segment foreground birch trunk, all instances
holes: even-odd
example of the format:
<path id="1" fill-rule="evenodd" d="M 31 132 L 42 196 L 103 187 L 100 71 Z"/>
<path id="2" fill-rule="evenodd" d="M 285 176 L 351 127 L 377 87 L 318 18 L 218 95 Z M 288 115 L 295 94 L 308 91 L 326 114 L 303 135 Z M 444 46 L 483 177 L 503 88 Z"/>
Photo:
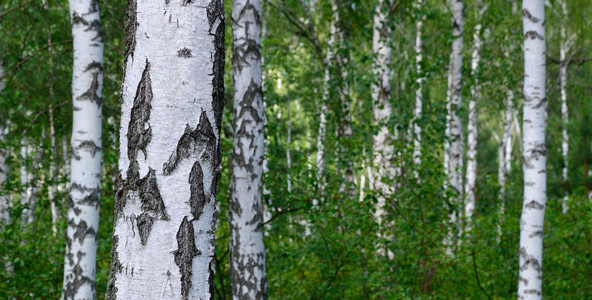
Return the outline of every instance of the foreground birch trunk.
<path id="1" fill-rule="evenodd" d="M 71 145 L 71 166 L 69 199 L 67 215 L 66 246 L 62 295 L 62 299 L 94 299 L 95 289 L 96 257 L 99 214 L 102 145 L 101 138 L 103 67 L 103 40 L 99 12 L 98 1 L 84 0 L 69 0 L 72 28 L 74 61 L 72 86 L 73 108 L 73 119 Z"/>
<path id="2" fill-rule="evenodd" d="M 523 161 L 524 183 L 524 200 L 520 224 L 519 274 L 518 299 L 542 299 L 542 246 L 544 218 L 546 203 L 546 159 L 547 153 L 545 140 L 546 126 L 546 103 L 545 86 L 546 72 L 545 17 L 543 0 L 524 0 L 522 13 L 524 42 L 524 85 L 523 90 L 524 98 L 523 121 Z"/>
<path id="3" fill-rule="evenodd" d="M 380 0 L 375 10 L 373 21 L 373 53 L 375 57 L 373 64 L 373 72 L 375 79 L 372 84 L 372 93 L 374 124 L 378 129 L 378 134 L 373 136 L 373 164 L 377 170 L 376 177 L 374 181 L 374 188 L 378 194 L 378 202 L 376 206 L 375 218 L 381 227 L 385 213 L 386 198 L 394 188 L 387 183 L 392 180 L 395 174 L 394 161 L 394 150 L 391 131 L 388 124 L 393 112 L 392 106 L 390 102 L 391 88 L 391 62 L 392 50 L 390 43 L 392 39 L 391 32 L 392 31 L 387 21 L 387 12 L 392 4 L 391 0 Z"/>
<path id="4" fill-rule="evenodd" d="M 261 18 L 262 4 L 261 0 L 234 0 L 232 9 L 233 51 L 234 102 L 233 151 L 231 173 L 229 212 L 230 234 L 230 274 L 233 299 L 267 299 L 267 289 L 265 261 L 265 251 L 263 241 L 262 206 L 262 183 L 264 151 L 264 126 L 265 114 L 263 100 L 261 61 Z M 290 181 L 288 172 L 288 188 L 290 191 Z M 288 123 L 290 117 L 288 101 Z M 288 144 L 290 137 L 290 132 L 288 132 Z"/>
<path id="5" fill-rule="evenodd" d="M 482 24 L 478 23 L 475 27 L 473 39 L 473 46 L 471 66 L 471 75 L 473 78 L 473 84 L 471 87 L 470 94 L 468 124 L 467 151 L 467 167 L 466 172 L 464 216 L 467 222 L 467 230 L 470 230 L 472 217 L 475 206 L 476 196 L 477 164 L 477 148 L 478 126 L 478 116 L 479 118 L 477 103 L 480 96 L 479 76 L 478 71 L 481 55 L 482 40 L 481 36 Z M 478 18 L 482 19 L 487 7 L 483 7 L 483 2 L 479 0 L 477 4 L 479 11 Z"/>
<path id="6" fill-rule="evenodd" d="M 568 40 L 567 35 L 566 24 L 568 19 L 567 0 L 561 0 L 560 2 L 562 17 L 560 33 L 561 37 L 560 54 L 560 64 L 559 68 L 560 86 L 561 110 L 562 138 L 561 146 L 563 163 L 562 174 L 562 179 L 564 186 L 567 184 L 568 174 L 569 135 L 568 128 L 569 118 L 567 100 L 567 67 L 569 63 L 567 56 L 570 46 L 572 40 Z M 567 190 L 562 200 L 562 210 L 565 214 L 568 210 L 567 199 L 568 201 Z"/>
<path id="7" fill-rule="evenodd" d="M 105 299 L 212 299 L 214 295 L 214 236 L 216 217 L 215 201 L 220 163 L 220 125 L 222 120 L 224 56 L 224 13 L 222 0 L 176 1 L 156 2 L 144 0 L 129 0 L 127 4 L 125 27 L 126 42 L 124 79 L 122 85 L 122 108 L 120 142 L 119 175 L 116 184 L 115 215 L 110 275 Z"/>

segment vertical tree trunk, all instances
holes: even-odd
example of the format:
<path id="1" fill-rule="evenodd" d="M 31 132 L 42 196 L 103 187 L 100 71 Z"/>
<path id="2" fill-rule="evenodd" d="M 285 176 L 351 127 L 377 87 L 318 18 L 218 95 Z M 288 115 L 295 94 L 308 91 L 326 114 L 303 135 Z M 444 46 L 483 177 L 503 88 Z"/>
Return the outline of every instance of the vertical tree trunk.
<path id="1" fill-rule="evenodd" d="M 129 0 L 127 4 L 125 27 L 126 44 L 122 90 L 122 109 L 120 139 L 119 175 L 116 184 L 115 214 L 110 276 L 105 299 L 210 299 L 214 297 L 214 235 L 217 212 L 215 202 L 220 161 L 220 141 L 224 88 L 223 82 L 224 64 L 224 8 L 221 0 L 191 2 L 174 0 L 158 3 Z M 257 97 L 260 90 L 260 81 L 251 92 L 252 99 L 245 97 L 245 103 Z M 247 80 L 247 87 L 254 86 Z"/>
<path id="2" fill-rule="evenodd" d="M 393 112 L 392 106 L 390 102 L 391 86 L 391 63 L 392 49 L 390 45 L 392 38 L 391 34 L 392 30 L 387 21 L 387 13 L 392 3 L 390 0 L 380 0 L 378 5 L 376 6 L 373 21 L 373 52 L 375 57 L 373 64 L 373 73 L 376 77 L 371 86 L 373 103 L 374 125 L 379 129 L 378 134 L 373 136 L 373 164 L 377 170 L 376 177 L 374 181 L 374 188 L 378 194 L 378 202 L 376 205 L 375 217 L 380 227 L 382 223 L 385 213 L 386 196 L 394 189 L 385 182 L 395 176 L 394 159 L 394 148 L 392 144 L 392 134 L 388 124 Z"/>
<path id="3" fill-rule="evenodd" d="M 263 100 L 261 62 L 261 21 L 262 4 L 261 0 L 235 0 L 232 9 L 234 101 L 234 127 L 233 150 L 230 190 L 231 194 L 229 206 L 230 240 L 230 268 L 233 299 L 267 299 L 267 287 L 261 211 L 263 162 L 264 156 L 264 122 L 265 114 Z M 288 143 L 291 135 L 288 131 Z M 290 183 L 288 178 L 288 189 L 290 189 Z M 289 116 L 289 101 L 288 103 L 288 120 Z"/>
<path id="4" fill-rule="evenodd" d="M 524 98 L 523 121 L 523 161 L 524 183 L 524 201 L 520 223 L 519 273 L 518 294 L 518 299 L 542 299 L 542 245 L 544 218 L 546 203 L 546 159 L 547 153 L 545 140 L 546 124 L 546 103 L 545 86 L 546 72 L 545 17 L 543 0 L 525 0 L 523 4 L 522 18 L 523 22 L 524 46 L 524 83 L 523 92 Z"/>
<path id="5" fill-rule="evenodd" d="M 448 159 L 446 168 L 448 171 L 448 185 L 455 191 L 459 197 L 462 195 L 462 158 L 463 149 L 462 144 L 462 119 L 459 114 L 462 106 L 462 99 L 461 95 L 462 87 L 462 68 L 463 60 L 462 56 L 463 42 L 464 18 L 464 5 L 462 0 L 450 0 L 453 14 L 452 21 L 452 33 L 453 41 L 450 59 L 448 82 L 448 100 L 447 131 Z"/>
<path id="6" fill-rule="evenodd" d="M 569 121 L 567 99 L 567 67 L 569 63 L 567 60 L 567 53 L 569 49 L 567 38 L 566 25 L 568 19 L 567 2 L 566 0 L 561 0 L 560 2 L 562 17 L 560 33 L 561 37 L 560 54 L 560 64 L 559 68 L 560 84 L 561 110 L 562 138 L 561 146 L 563 163 L 562 174 L 562 178 L 564 189 L 567 184 L 568 176 L 569 133 L 568 132 L 568 125 Z M 565 194 L 562 200 L 562 209 L 563 213 L 566 213 L 568 209 L 567 200 L 568 200 L 567 191 L 565 191 Z"/>
<path id="7" fill-rule="evenodd" d="M 11 224 L 11 218 L 10 211 L 11 213 L 10 200 L 9 193 L 6 188 L 6 183 L 8 178 L 9 166 L 7 163 L 8 153 L 6 145 L 6 129 L 3 124 L 0 123 L 0 144 L 2 145 L 0 148 L 0 232 L 2 229 L 3 225 Z M 0 70 L 0 75 L 2 72 Z M 0 91 L 2 90 L 0 86 Z M 0 68 L 2 68 L 1 64 Z"/>
<path id="8" fill-rule="evenodd" d="M 424 78 L 422 73 L 421 64 L 423 59 L 422 48 L 422 39 L 421 37 L 424 17 L 420 10 L 423 8 L 423 0 L 417 0 L 416 5 L 417 14 L 415 47 L 416 59 L 417 84 L 416 97 L 414 112 L 414 121 L 413 125 L 414 135 L 413 161 L 416 166 L 415 176 L 418 177 L 417 170 L 421 163 L 421 152 L 422 128 L 418 123 L 422 116 L 423 98 L 423 84 Z"/>
<path id="9" fill-rule="evenodd" d="M 497 228 L 498 232 L 498 242 L 500 241 L 502 233 L 503 233 L 502 228 L 505 212 L 506 190 L 506 177 L 509 173 L 511 168 L 511 157 L 513 145 L 512 144 L 512 128 L 514 112 L 513 105 L 514 93 L 509 87 L 505 90 L 507 94 L 505 108 L 505 118 L 503 126 L 503 131 L 498 150 L 498 182 L 500 186 L 499 199 L 500 204 L 499 211 L 499 220 Z M 509 57 L 507 51 L 505 57 Z"/>
<path id="10" fill-rule="evenodd" d="M 462 56 L 464 21 L 464 5 L 462 0 L 450 0 L 452 11 L 452 35 L 453 39 L 450 57 L 448 80 L 447 103 L 446 130 L 445 148 L 444 155 L 445 171 L 447 178 L 446 188 L 451 188 L 455 195 L 451 200 L 452 204 L 451 212 L 449 216 L 450 222 L 454 226 L 458 226 L 459 212 L 458 208 L 459 202 L 462 198 L 463 187 L 462 186 L 462 160 L 463 150 L 462 131 L 463 127 L 460 112 L 462 105 L 462 99 L 461 95 L 462 87 L 462 68 L 463 60 Z M 457 244 L 458 232 L 451 230 L 444 243 L 447 247 L 448 254 L 453 255 L 452 249 L 453 245 Z"/>
<path id="11" fill-rule="evenodd" d="M 288 193 L 291 193 L 291 174 L 290 176 L 291 168 L 291 154 L 290 150 L 291 140 L 291 121 L 290 106 L 290 102 L 288 98 L 287 105 L 287 130 L 286 151 L 286 158 L 287 170 L 286 174 L 287 178 L 287 189 Z"/>
<path id="12" fill-rule="evenodd" d="M 475 206 L 477 170 L 477 149 L 478 127 L 478 113 L 477 102 L 480 96 L 479 75 L 478 71 L 480 59 L 480 54 L 482 45 L 481 34 L 482 24 L 478 23 L 475 27 L 475 31 L 473 37 L 473 44 L 471 68 L 471 75 L 473 78 L 473 84 L 470 91 L 471 97 L 469 103 L 467 150 L 467 164 L 465 190 L 465 204 L 464 213 L 468 225 L 467 230 L 470 230 L 472 217 Z M 478 0 L 477 4 L 479 11 L 478 18 L 482 20 L 487 6 L 484 8 L 482 0 Z"/>
<path id="13" fill-rule="evenodd" d="M 102 71 L 103 53 L 103 43 L 99 12 L 98 1 L 84 0 L 70 0 L 69 4 L 72 28 L 74 60 L 73 65 L 72 95 L 73 99 L 73 121 L 71 145 L 71 167 L 69 199 L 67 214 L 66 245 L 62 299 L 94 299 L 95 289 L 96 258 L 101 178 L 102 137 L 102 97 L 103 75 Z"/>
<path id="14" fill-rule="evenodd" d="M 56 157 L 57 153 L 55 126 L 53 113 L 54 91 L 54 86 L 53 82 L 54 74 L 53 47 L 52 42 L 51 33 L 49 30 L 47 34 L 48 49 L 49 81 L 49 97 L 50 102 L 49 109 L 50 143 L 50 158 L 49 175 L 48 198 L 50 205 L 52 220 L 52 231 L 54 235 L 57 234 L 57 220 L 59 216 L 59 213 L 56 201 L 57 187 L 56 183 L 57 165 L 57 161 Z M 49 9 L 49 4 L 47 1 L 44 3 L 45 9 Z"/>
<path id="15" fill-rule="evenodd" d="M 21 205 L 23 208 L 21 212 L 21 227 L 23 228 L 26 226 L 28 217 L 29 210 L 30 210 L 28 202 L 29 198 L 27 194 L 28 187 L 29 183 L 28 179 L 29 179 L 27 168 L 29 163 L 28 146 L 28 142 L 26 136 L 21 139 L 21 145 L 20 154 L 21 158 L 20 171 L 21 195 Z"/>

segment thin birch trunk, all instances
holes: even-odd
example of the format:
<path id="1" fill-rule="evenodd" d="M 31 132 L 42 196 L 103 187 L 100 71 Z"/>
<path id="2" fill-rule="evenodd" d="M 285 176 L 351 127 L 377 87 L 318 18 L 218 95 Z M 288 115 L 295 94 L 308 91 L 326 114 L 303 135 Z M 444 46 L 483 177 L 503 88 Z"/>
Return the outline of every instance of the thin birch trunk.
<path id="1" fill-rule="evenodd" d="M 473 79 L 473 84 L 470 90 L 471 97 L 469 101 L 468 131 L 467 144 L 467 163 L 465 189 L 465 201 L 464 214 L 467 224 L 467 230 L 470 231 L 472 226 L 472 219 L 476 198 L 477 162 L 478 116 L 478 102 L 480 95 L 479 74 L 478 70 L 481 57 L 481 49 L 483 42 L 481 36 L 482 24 L 478 23 L 475 27 L 475 31 L 473 37 L 473 47 L 471 59 L 471 75 Z M 478 0 L 477 5 L 479 9 L 478 18 L 481 20 L 488 6 L 484 7 L 482 0 Z"/>
<path id="2" fill-rule="evenodd" d="M 221 0 L 213 0 L 209 3 L 173 0 L 159 3 L 132 0 L 127 2 L 125 25 L 126 46 L 124 62 L 125 67 L 122 88 L 122 108 L 120 138 L 119 175 L 116 182 L 115 214 L 110 276 L 105 299 L 212 299 L 214 295 L 214 234 L 217 214 L 215 202 L 220 165 L 220 141 L 224 88 L 223 84 L 224 62 L 224 8 Z M 260 84 L 253 95 L 260 92 Z"/>
<path id="3" fill-rule="evenodd" d="M 24 136 L 21 140 L 20 156 L 21 156 L 20 174 L 21 192 L 21 204 L 22 208 L 21 215 L 21 228 L 24 228 L 26 226 L 29 212 L 30 209 L 29 204 L 29 198 L 27 193 L 29 184 L 28 178 L 29 180 L 28 172 L 27 168 L 29 163 L 28 146 L 28 139 Z"/>
<path id="4" fill-rule="evenodd" d="M 53 82 L 54 74 L 53 47 L 52 42 L 51 33 L 49 30 L 47 33 L 48 51 L 49 79 L 49 99 L 50 103 L 49 108 L 50 142 L 49 161 L 50 161 L 48 179 L 49 184 L 48 187 L 48 199 L 50 203 L 50 207 L 52 220 L 52 230 L 54 237 L 57 233 L 57 222 L 59 215 L 59 213 L 56 201 L 57 187 L 56 183 L 57 165 L 57 157 L 56 159 L 57 152 L 55 127 L 53 111 L 54 93 L 54 86 Z M 49 4 L 48 0 L 44 0 L 44 9 L 49 9 Z"/>
<path id="5" fill-rule="evenodd" d="M 7 162 L 8 156 L 8 147 L 6 143 L 6 136 L 8 132 L 8 127 L 9 123 L 7 118 L 1 118 L 0 121 L 0 231 L 2 230 L 4 225 L 11 224 L 12 220 L 11 219 L 10 194 L 6 188 L 6 183 L 8 178 L 9 166 Z M 5 72 L 2 60 L 0 60 L 0 77 L 4 77 Z M 0 81 L 0 93 L 5 89 L 5 82 L 2 78 Z M 8 271 L 12 269 L 12 264 L 6 261 L 5 265 Z M 2 11 L 0 6 L 0 12 Z"/>
<path id="6" fill-rule="evenodd" d="M 458 206 L 463 194 L 462 179 L 463 144 L 462 137 L 462 131 L 463 127 L 460 112 L 462 105 L 462 99 L 461 95 L 462 87 L 462 68 L 463 60 L 462 55 L 464 23 L 464 5 L 462 0 L 450 0 L 450 4 L 452 9 L 452 35 L 453 39 L 450 57 L 448 80 L 447 103 L 446 130 L 445 149 L 444 153 L 445 171 L 447 178 L 446 188 L 451 189 L 455 194 L 451 200 L 452 205 L 451 212 L 449 216 L 450 222 L 453 226 L 458 226 L 459 213 Z M 452 229 L 444 243 L 447 247 L 448 254 L 453 255 L 452 247 L 458 243 L 458 233 Z"/>
<path id="7" fill-rule="evenodd" d="M 103 47 L 102 29 L 101 28 L 98 1 L 86 0 L 70 0 L 69 4 L 72 28 L 74 60 L 73 65 L 72 95 L 73 99 L 73 121 L 71 145 L 71 168 L 69 197 L 67 215 L 66 246 L 62 295 L 62 299 L 93 299 L 95 294 L 96 255 L 99 217 L 100 189 L 101 185 L 102 127 Z"/>
<path id="8" fill-rule="evenodd" d="M 522 16 L 524 40 L 524 84 L 523 93 L 524 97 L 523 120 L 523 144 L 524 200 L 520 224 L 519 274 L 518 299 L 542 299 L 542 256 L 544 216 L 547 198 L 546 193 L 546 159 L 547 153 L 545 140 L 546 126 L 546 113 L 547 101 L 545 93 L 546 66 L 545 23 L 544 0 L 528 0 L 523 2 Z"/>
<path id="9" fill-rule="evenodd" d="M 267 285 L 265 259 L 265 251 L 263 240 L 261 205 L 262 199 L 262 182 L 264 151 L 264 122 L 265 114 L 263 100 L 261 61 L 261 48 L 262 4 L 261 0 L 235 0 L 232 9 L 232 23 L 233 35 L 232 39 L 233 57 L 234 99 L 234 115 L 233 154 L 231 168 L 232 176 L 230 186 L 229 218 L 230 228 L 230 273 L 233 299 L 267 299 Z M 288 190 L 291 189 L 288 169 Z M 289 105 L 288 101 L 288 121 L 289 119 Z M 290 132 L 288 132 L 288 144 L 290 137 Z"/>
<path id="10" fill-rule="evenodd" d="M 287 190 L 290 194 L 292 190 L 291 185 L 291 177 L 290 173 L 291 169 L 291 154 L 290 150 L 291 140 L 291 125 L 292 127 L 291 121 L 290 106 L 290 102 L 288 98 L 287 105 L 287 130 L 286 151 L 286 158 L 287 170 L 286 174 L 287 178 Z"/>
<path id="11" fill-rule="evenodd" d="M 417 14 L 415 48 L 416 69 L 417 75 L 416 84 L 417 82 L 416 98 L 414 112 L 414 120 L 413 124 L 414 138 L 413 159 L 415 166 L 415 174 L 416 178 L 419 178 L 417 171 L 421 163 L 421 151 L 422 129 L 418 121 L 422 118 L 423 96 L 423 86 L 424 78 L 422 73 L 421 64 L 423 59 L 422 44 L 422 37 L 421 39 L 424 17 L 420 12 L 423 7 L 423 0 L 417 0 L 416 5 Z"/>
<path id="12" fill-rule="evenodd" d="M 559 68 L 560 86 L 561 108 L 562 140 L 561 144 L 563 164 L 562 173 L 562 179 L 564 187 L 567 185 L 568 177 L 568 170 L 569 139 L 568 126 L 569 120 L 567 100 L 567 65 L 568 67 L 567 53 L 569 50 L 569 44 L 567 37 L 566 23 L 568 19 L 567 2 L 566 0 L 560 0 L 560 2 L 562 17 L 560 33 L 561 37 L 560 54 L 560 64 Z M 565 194 L 562 200 L 562 212 L 565 213 L 568 211 L 568 206 L 567 202 L 568 198 L 567 191 L 565 191 Z"/>
<path id="13" fill-rule="evenodd" d="M 514 111 L 513 106 L 514 92 L 508 87 L 506 91 L 507 94 L 505 108 L 505 118 L 503 126 L 503 133 L 499 144 L 498 153 L 498 182 L 500 187 L 499 198 L 500 205 L 499 210 L 499 221 L 497 227 L 498 234 L 497 241 L 500 242 L 503 232 L 502 225 L 505 218 L 506 186 L 507 176 L 510 172 L 511 166 L 511 157 L 513 145 L 512 144 L 512 128 Z M 509 57 L 508 52 L 505 57 Z"/>
<path id="14" fill-rule="evenodd" d="M 379 128 L 378 134 L 373 136 L 373 164 L 377 171 L 376 177 L 374 180 L 374 188 L 377 192 L 378 203 L 376 205 L 375 217 L 380 227 L 382 225 L 385 214 L 386 199 L 392 191 L 394 187 L 387 184 L 395 175 L 396 171 L 394 167 L 394 148 L 392 144 L 393 139 L 390 128 L 388 124 L 393 112 L 392 104 L 390 103 L 391 85 L 391 77 L 392 73 L 390 69 L 392 50 L 390 44 L 392 39 L 391 30 L 387 20 L 387 11 L 393 3 L 389 0 L 380 0 L 378 5 L 376 6 L 373 21 L 373 52 L 375 57 L 373 64 L 373 73 L 376 78 L 371 87 L 372 93 L 373 105 L 374 125 Z"/>

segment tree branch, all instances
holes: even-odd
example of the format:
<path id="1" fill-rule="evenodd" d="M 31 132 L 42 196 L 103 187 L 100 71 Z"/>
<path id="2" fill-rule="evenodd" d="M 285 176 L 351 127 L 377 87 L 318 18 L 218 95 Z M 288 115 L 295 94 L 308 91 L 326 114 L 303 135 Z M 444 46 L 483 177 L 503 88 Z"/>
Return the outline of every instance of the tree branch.
<path id="1" fill-rule="evenodd" d="M 24 6 L 30 3 L 32 1 L 26 1 L 16 6 L 6 10 L 0 13 L 0 18 L 1 18 L 13 11 L 23 7 Z"/>
<path id="2" fill-rule="evenodd" d="M 53 46 L 72 42 L 72 40 L 71 39 L 59 42 L 45 45 L 45 46 L 39 49 L 32 54 L 20 61 L 14 65 L 7 69 L 5 75 L 1 76 L 0 77 L 0 81 L 3 80 L 11 75 L 10 73 L 15 69 L 19 68 L 21 66 L 45 50 L 46 50 Z"/>

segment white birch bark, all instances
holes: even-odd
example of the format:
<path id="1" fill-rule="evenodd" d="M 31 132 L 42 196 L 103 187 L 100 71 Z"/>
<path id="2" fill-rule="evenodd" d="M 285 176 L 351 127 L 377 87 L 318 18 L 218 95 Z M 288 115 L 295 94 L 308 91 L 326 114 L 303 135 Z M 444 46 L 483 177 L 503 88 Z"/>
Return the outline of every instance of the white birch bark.
<path id="1" fill-rule="evenodd" d="M 373 105 L 374 124 L 378 129 L 378 134 L 373 136 L 373 164 L 377 172 L 374 181 L 374 188 L 377 192 L 378 202 L 376 205 L 375 217 L 379 226 L 381 225 L 385 214 L 386 197 L 391 193 L 394 187 L 386 183 L 395 177 L 394 158 L 394 148 L 392 144 L 393 137 L 388 122 L 392 115 L 393 111 L 392 104 L 390 103 L 391 87 L 391 72 L 390 68 L 392 53 L 392 49 L 390 45 L 392 38 L 391 34 L 392 30 L 387 21 L 387 12 L 392 3 L 390 0 L 380 0 L 375 9 L 373 20 L 373 51 L 374 55 L 373 72 L 375 79 L 371 86 Z"/>
<path id="2" fill-rule="evenodd" d="M 217 215 L 215 201 L 220 163 L 220 134 L 224 88 L 223 83 L 224 61 L 224 13 L 222 0 L 199 0 L 195 1 L 175 0 L 158 2 L 143 0 L 129 0 L 127 4 L 125 24 L 126 46 L 124 64 L 125 68 L 122 86 L 122 109 L 120 139 L 119 175 L 116 184 L 115 214 L 110 276 L 105 299 L 213 299 L 214 255 L 214 233 Z"/>
<path id="3" fill-rule="evenodd" d="M 8 153 L 6 144 L 6 129 L 3 124 L 0 124 L 0 190 L 0 232 L 4 225 L 11 224 L 11 217 L 10 212 L 11 212 L 9 192 L 6 189 L 6 183 L 8 178 L 9 166 L 7 163 Z M 2 72 L 0 69 L 0 75 Z M 2 90 L 0 86 L 0 91 Z M 0 68 L 2 68 L 1 64 Z"/>
<path id="4" fill-rule="evenodd" d="M 415 52 L 416 68 L 417 77 L 416 81 L 417 85 L 413 127 L 414 137 L 413 160 L 416 167 L 415 176 L 418 177 L 417 169 L 418 169 L 421 163 L 421 151 L 422 129 L 419 123 L 418 123 L 422 116 L 423 98 L 423 86 L 424 78 L 422 73 L 421 64 L 423 59 L 422 44 L 422 37 L 421 39 L 424 17 L 420 12 L 423 7 L 423 0 L 418 0 L 415 4 L 418 14 L 416 24 Z"/>
<path id="5" fill-rule="evenodd" d="M 73 65 L 72 93 L 73 101 L 73 119 L 71 143 L 71 166 L 69 200 L 67 214 L 66 245 L 62 294 L 62 299 L 93 299 L 95 294 L 96 258 L 101 178 L 102 137 L 102 97 L 103 75 L 102 71 L 103 53 L 103 43 L 99 12 L 98 1 L 86 0 L 70 0 L 69 5 L 72 28 L 74 60 Z"/>
<path id="6" fill-rule="evenodd" d="M 233 299 L 267 299 L 267 287 L 261 206 L 262 196 L 262 182 L 264 151 L 264 122 L 265 114 L 263 100 L 261 61 L 261 48 L 262 4 L 261 0 L 235 0 L 232 9 L 232 25 L 233 33 L 232 40 L 234 91 L 234 115 L 233 154 L 231 168 L 232 175 L 230 186 L 229 218 L 230 228 L 230 271 L 232 294 Z M 288 189 L 290 189 L 290 179 L 288 174 Z M 289 117 L 289 101 L 288 103 L 288 121 Z M 288 144 L 290 137 L 290 132 L 288 132 Z"/>
<path id="7" fill-rule="evenodd" d="M 465 198 L 464 216 L 467 222 L 467 230 L 470 231 L 472 222 L 471 221 L 475 206 L 476 196 L 477 165 L 478 121 L 478 100 L 480 96 L 479 74 L 478 71 L 480 61 L 481 49 L 483 43 L 481 35 L 482 24 L 478 23 L 475 27 L 475 31 L 473 37 L 473 46 L 471 58 L 471 74 L 473 81 L 470 91 L 468 126 L 467 149 L 467 163 L 465 189 Z M 482 0 L 478 0 L 477 5 L 479 10 L 478 17 L 481 20 L 488 6 L 484 7 Z"/>
<path id="8" fill-rule="evenodd" d="M 38 178 L 37 173 L 41 169 L 40 164 L 42 153 L 41 146 L 35 147 L 29 143 L 27 146 L 27 155 L 30 160 L 29 163 L 27 173 L 26 200 L 27 201 L 28 209 L 23 211 L 23 215 L 24 225 L 32 224 L 35 220 L 35 212 L 37 196 L 37 190 Z"/>
<path id="9" fill-rule="evenodd" d="M 54 120 L 53 115 L 53 109 L 51 104 L 49 108 L 50 130 L 50 157 L 49 174 L 48 199 L 50 203 L 50 207 L 52 220 L 52 231 L 54 235 L 57 234 L 57 221 L 59 217 L 59 213 L 56 201 L 57 187 L 55 182 L 56 178 L 57 170 L 57 166 L 56 155 L 57 151 L 56 146 L 56 137 Z"/>
<path id="10" fill-rule="evenodd" d="M 559 3 L 561 7 L 562 17 L 560 33 L 561 37 L 560 54 L 560 64 L 559 68 L 560 86 L 561 109 L 562 139 L 561 145 L 563 162 L 562 175 L 562 180 L 565 187 L 568 179 L 568 165 L 569 143 L 569 139 L 568 126 L 569 120 L 567 100 L 567 67 L 569 63 L 567 60 L 567 53 L 569 49 L 567 38 L 566 22 L 568 21 L 567 0 L 560 0 Z M 562 200 L 562 210 L 565 214 L 568 210 L 567 199 L 568 201 L 567 191 Z"/>
<path id="11" fill-rule="evenodd" d="M 20 172 L 21 194 L 21 205 L 23 208 L 21 212 L 21 226 L 23 229 L 26 225 L 30 208 L 28 203 L 29 198 L 27 192 L 29 183 L 28 179 L 29 179 L 27 167 L 29 159 L 28 150 L 28 141 L 26 137 L 22 137 L 21 140 L 20 156 L 21 156 Z"/>
<path id="12" fill-rule="evenodd" d="M 518 299 L 542 299 L 542 246 L 544 218 L 546 203 L 546 159 L 547 153 L 545 140 L 546 126 L 546 97 L 545 93 L 546 65 L 545 25 L 544 0 L 524 0 L 523 5 L 522 16 L 524 40 L 524 82 L 523 93 L 524 97 L 523 120 L 523 161 L 524 183 L 524 200 L 520 224 L 519 274 Z"/>
<path id="13" fill-rule="evenodd" d="M 463 60 L 462 53 L 463 45 L 464 15 L 464 5 L 462 0 L 450 0 L 452 11 L 452 35 L 453 39 L 449 70 L 448 83 L 448 99 L 447 134 L 448 157 L 447 161 L 448 179 L 449 187 L 453 189 L 459 197 L 462 195 L 462 157 L 463 151 L 462 142 L 462 120 L 459 112 L 462 106 L 462 99 L 461 95 L 462 87 L 462 68 Z M 456 216 L 452 218 L 456 219 Z"/>
<path id="14" fill-rule="evenodd" d="M 503 232 L 502 228 L 505 212 L 506 188 L 507 174 L 509 174 L 511 170 L 511 157 L 513 145 L 512 144 L 512 128 L 514 113 L 513 105 L 514 93 L 510 88 L 506 88 L 506 92 L 505 117 L 503 125 L 503 131 L 498 150 L 498 182 L 500 186 L 499 199 L 500 204 L 499 211 L 499 221 L 497 227 L 498 234 L 497 239 L 498 243 L 500 242 Z M 507 51 L 505 57 L 509 57 Z"/>
<path id="15" fill-rule="evenodd" d="M 331 3 L 333 15 L 330 25 L 330 33 L 325 60 L 324 76 L 323 83 L 323 92 L 320 106 L 319 127 L 317 138 L 317 151 L 316 164 L 318 177 L 321 182 L 321 189 L 324 188 L 323 178 L 322 177 L 326 166 L 325 155 L 326 155 L 325 148 L 326 132 L 327 128 L 328 104 L 330 93 L 331 69 L 333 68 L 334 52 L 337 36 L 337 28 L 335 15 L 337 11 L 336 1 L 332 1 Z"/>

